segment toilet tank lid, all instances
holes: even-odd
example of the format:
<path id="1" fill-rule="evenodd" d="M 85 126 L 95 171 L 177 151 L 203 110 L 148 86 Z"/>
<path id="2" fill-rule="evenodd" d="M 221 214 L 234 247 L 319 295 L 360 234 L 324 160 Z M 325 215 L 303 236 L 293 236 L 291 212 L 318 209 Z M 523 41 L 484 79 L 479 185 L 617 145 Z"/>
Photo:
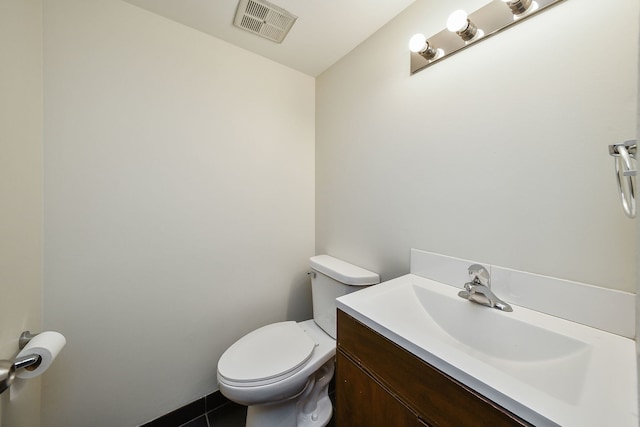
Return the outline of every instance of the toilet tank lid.
<path id="1" fill-rule="evenodd" d="M 344 284 L 356 286 L 360 286 L 376 284 L 380 282 L 380 278 L 378 274 L 346 262 L 328 255 L 318 255 L 310 258 L 310 264 L 311 268 Z"/>

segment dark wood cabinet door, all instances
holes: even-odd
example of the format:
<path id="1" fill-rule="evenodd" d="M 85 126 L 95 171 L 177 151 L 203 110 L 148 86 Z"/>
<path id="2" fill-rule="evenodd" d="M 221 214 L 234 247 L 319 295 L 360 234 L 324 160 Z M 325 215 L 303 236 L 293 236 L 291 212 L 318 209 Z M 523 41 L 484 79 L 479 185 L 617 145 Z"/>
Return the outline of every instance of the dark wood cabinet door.
<path id="1" fill-rule="evenodd" d="M 417 415 L 408 409 L 398 400 L 342 353 L 338 351 L 337 356 L 336 385 L 336 426 L 341 427 L 423 427 L 427 425 L 419 421 Z"/>
<path id="2" fill-rule="evenodd" d="M 364 371 L 365 376 L 384 390 L 388 390 L 403 405 L 419 416 L 423 423 L 440 427 L 522 427 L 531 425 L 475 391 L 435 368 L 391 341 L 339 310 L 338 315 L 338 353 L 349 356 L 341 359 L 351 360 L 359 369 Z M 336 382 L 336 396 L 339 397 L 340 390 L 346 384 Z M 378 414 L 384 411 L 377 406 L 371 406 L 371 412 Z M 346 404 L 355 405 L 350 397 L 343 396 Z M 351 427 L 351 423 L 338 424 L 338 427 Z M 357 390 L 348 390 L 341 393 L 360 392 Z M 391 423 L 386 426 L 404 425 Z M 378 415 L 371 415 L 371 419 L 376 419 Z M 341 370 L 339 358 L 337 368 Z M 337 401 L 338 410 L 341 401 Z M 352 412 L 358 408 L 351 407 Z"/>

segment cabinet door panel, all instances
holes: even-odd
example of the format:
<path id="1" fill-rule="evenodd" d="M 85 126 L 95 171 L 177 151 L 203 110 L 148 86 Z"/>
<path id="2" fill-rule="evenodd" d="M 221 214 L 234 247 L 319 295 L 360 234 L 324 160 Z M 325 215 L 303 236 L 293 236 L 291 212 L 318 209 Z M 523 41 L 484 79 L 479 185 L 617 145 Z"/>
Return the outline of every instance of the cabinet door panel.
<path id="1" fill-rule="evenodd" d="M 423 427 L 427 424 L 421 424 L 416 415 L 400 403 L 397 399 L 340 352 L 337 352 L 336 386 L 336 426 L 343 427 Z"/>
<path id="2" fill-rule="evenodd" d="M 442 427 L 459 427 L 464 426 L 485 427 L 498 427 L 531 426 L 529 424 L 485 397 L 440 371 L 386 338 L 339 310 L 338 315 L 338 349 L 348 355 L 372 377 L 377 379 L 386 389 L 391 390 L 402 402 L 430 424 Z"/>

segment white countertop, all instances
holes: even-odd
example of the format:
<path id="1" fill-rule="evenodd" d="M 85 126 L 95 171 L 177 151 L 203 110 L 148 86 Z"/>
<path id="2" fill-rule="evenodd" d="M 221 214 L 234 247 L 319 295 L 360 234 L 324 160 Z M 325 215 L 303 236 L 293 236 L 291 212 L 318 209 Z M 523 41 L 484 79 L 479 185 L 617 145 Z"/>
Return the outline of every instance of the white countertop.
<path id="1" fill-rule="evenodd" d="M 413 274 L 409 274 L 336 299 L 337 307 L 369 327 L 425 361 L 536 426 L 590 427 L 638 427 L 638 402 L 635 340 L 515 305 L 513 313 L 503 313 L 491 308 L 478 305 L 457 297 L 458 288 Z M 447 323 L 455 328 L 474 328 L 473 316 L 512 316 L 505 321 L 535 325 L 531 329 L 552 331 L 559 336 L 584 344 L 584 348 L 564 360 L 556 355 L 545 359 L 545 351 L 554 349 L 533 347 L 535 355 L 523 359 L 522 355 L 501 358 L 500 340 L 488 353 L 466 345 L 460 337 L 445 330 L 416 298 L 416 289 L 421 289 L 434 298 L 447 298 L 453 309 L 438 315 L 447 317 Z M 510 337 L 509 332 L 496 330 L 495 334 L 505 343 L 505 348 L 519 337 Z M 456 325 L 458 318 L 465 324 Z"/>

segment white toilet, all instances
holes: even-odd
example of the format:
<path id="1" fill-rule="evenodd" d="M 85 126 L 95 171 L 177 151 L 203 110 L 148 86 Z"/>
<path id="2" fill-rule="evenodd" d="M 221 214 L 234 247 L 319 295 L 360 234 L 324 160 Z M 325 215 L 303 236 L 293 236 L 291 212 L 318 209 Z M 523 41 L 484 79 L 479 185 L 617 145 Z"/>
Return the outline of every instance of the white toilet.
<path id="1" fill-rule="evenodd" d="M 327 393 L 329 383 L 333 375 L 336 344 L 336 298 L 366 286 L 378 283 L 380 279 L 378 274 L 326 255 L 310 257 L 314 319 L 298 323 L 291 321 L 275 323 L 259 328 L 241 338 L 225 351 L 218 363 L 217 377 L 221 393 L 232 401 L 248 406 L 246 427 L 289 427 L 326 426 L 332 415 L 332 405 Z"/>

